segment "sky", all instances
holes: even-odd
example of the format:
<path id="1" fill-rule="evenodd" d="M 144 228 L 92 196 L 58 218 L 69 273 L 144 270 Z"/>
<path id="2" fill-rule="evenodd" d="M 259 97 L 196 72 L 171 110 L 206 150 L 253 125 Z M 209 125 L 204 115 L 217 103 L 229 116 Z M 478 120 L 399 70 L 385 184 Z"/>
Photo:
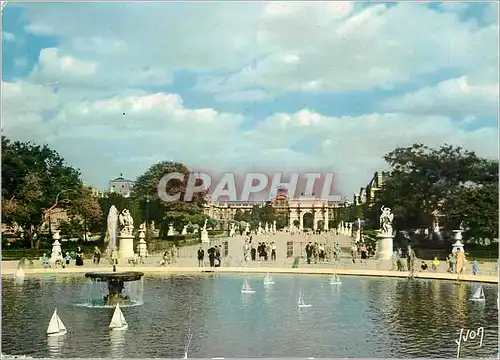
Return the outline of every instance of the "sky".
<path id="1" fill-rule="evenodd" d="M 266 172 L 317 171 L 336 174 L 333 192 L 350 197 L 370 181 L 375 171 L 389 169 L 382 156 L 392 150 L 419 142 L 435 148 L 447 143 L 463 147 L 485 157 L 498 159 L 498 121 L 499 99 L 498 53 L 499 49 L 498 3 L 432 3 L 416 2 L 382 3 L 340 2 L 178 2 L 20 3 L 11 0 L 3 10 L 2 47 L 2 131 L 10 139 L 48 144 L 83 174 L 82 178 L 87 184 L 105 189 L 109 180 L 120 175 L 133 180 L 156 162 L 167 160 L 182 162 L 193 170 L 208 169 L 212 172 Z"/>

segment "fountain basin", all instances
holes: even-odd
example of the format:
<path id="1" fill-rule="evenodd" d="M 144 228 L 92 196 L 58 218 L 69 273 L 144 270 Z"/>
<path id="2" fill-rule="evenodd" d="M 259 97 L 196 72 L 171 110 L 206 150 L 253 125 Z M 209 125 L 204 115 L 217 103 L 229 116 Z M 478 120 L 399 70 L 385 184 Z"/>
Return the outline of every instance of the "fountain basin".
<path id="1" fill-rule="evenodd" d="M 125 282 L 130 281 L 136 281 L 141 279 L 144 275 L 144 273 L 136 271 L 127 271 L 125 272 L 90 272 L 85 274 L 85 277 L 99 281 L 103 281 L 106 282 L 120 280 Z"/>
<path id="2" fill-rule="evenodd" d="M 124 305 L 131 305 L 137 302 L 128 295 L 124 294 L 125 282 L 137 282 L 141 280 L 144 274 L 144 273 L 136 271 L 127 271 L 125 272 L 90 272 L 85 274 L 85 277 L 91 279 L 92 282 L 106 282 L 108 286 L 107 287 L 108 293 L 103 296 L 101 301 L 99 302 L 106 306 L 116 306 L 117 304 Z"/>

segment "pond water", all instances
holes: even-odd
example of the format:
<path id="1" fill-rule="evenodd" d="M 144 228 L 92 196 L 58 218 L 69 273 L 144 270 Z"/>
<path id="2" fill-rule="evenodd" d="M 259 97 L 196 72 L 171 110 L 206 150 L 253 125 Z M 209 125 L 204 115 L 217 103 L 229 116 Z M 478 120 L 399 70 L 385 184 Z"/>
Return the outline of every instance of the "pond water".
<path id="1" fill-rule="evenodd" d="M 341 276 L 342 285 L 329 285 L 329 276 L 274 275 L 275 285 L 264 286 L 262 275 L 223 274 L 190 276 L 171 275 L 144 277 L 143 305 L 122 309 L 130 327 L 124 332 L 110 332 L 108 326 L 114 309 L 104 308 L 88 308 L 74 305 L 81 302 L 86 281 L 83 276 L 52 276 L 26 277 L 23 285 L 15 285 L 13 278 L 2 278 L 2 350 L 4 354 L 40 357 L 178 357 L 183 357 L 189 327 L 193 334 L 189 354 L 192 358 L 233 357 L 406 357 L 456 357 L 458 335 L 461 328 L 470 329 L 484 328 L 484 340 L 480 348 L 478 338 L 461 344 L 461 357 L 476 357 L 497 355 L 498 339 L 497 285 L 484 285 L 486 303 L 472 302 L 468 300 L 477 284 L 467 283 L 456 284 L 450 281 L 393 279 Z M 55 306 L 68 331 L 67 335 L 57 339 L 46 339 L 46 329 Z M 253 287 L 255 294 L 241 294 L 244 278 Z M 301 291 L 305 302 L 313 306 L 299 310 L 297 303 Z"/>

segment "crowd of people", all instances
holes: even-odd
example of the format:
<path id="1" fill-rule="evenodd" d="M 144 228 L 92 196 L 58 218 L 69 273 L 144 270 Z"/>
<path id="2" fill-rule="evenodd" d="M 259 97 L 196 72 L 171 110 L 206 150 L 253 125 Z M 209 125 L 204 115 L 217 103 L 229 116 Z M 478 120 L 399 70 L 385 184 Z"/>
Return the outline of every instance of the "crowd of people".
<path id="1" fill-rule="evenodd" d="M 257 259 L 261 261 L 266 261 L 270 258 L 272 261 L 276 261 L 276 250 L 277 248 L 275 242 L 267 243 L 269 242 L 260 242 L 256 245 L 252 241 L 252 236 L 248 234 L 244 244 L 243 251 L 245 261 L 256 261 Z"/>
<path id="2" fill-rule="evenodd" d="M 215 245 L 207 249 L 207 252 L 209 260 L 209 266 L 212 267 L 220 267 L 222 263 L 221 259 L 222 257 L 222 246 L 220 245 Z M 198 263 L 201 268 L 205 265 L 204 260 L 205 256 L 205 252 L 202 247 L 203 246 L 200 246 L 197 252 Z"/>
<path id="3" fill-rule="evenodd" d="M 359 258 L 361 263 L 362 262 L 375 255 L 375 249 L 370 245 L 365 244 L 364 242 L 358 241 L 353 243 L 351 247 L 351 258 L 353 263 L 356 263 L 356 259 Z"/>

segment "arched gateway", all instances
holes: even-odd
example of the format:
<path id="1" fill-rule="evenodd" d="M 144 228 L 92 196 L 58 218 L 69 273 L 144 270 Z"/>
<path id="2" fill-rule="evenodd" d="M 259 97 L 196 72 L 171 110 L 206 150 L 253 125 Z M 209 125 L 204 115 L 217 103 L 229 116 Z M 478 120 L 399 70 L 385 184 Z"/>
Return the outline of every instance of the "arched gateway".
<path id="1" fill-rule="evenodd" d="M 299 223 L 298 229 L 302 230 L 305 228 L 311 228 L 314 230 L 319 230 L 328 231 L 329 209 L 328 202 L 324 200 L 314 199 L 309 200 L 289 200 L 289 227 L 292 228 L 296 226 L 294 224 L 298 219 Z M 310 224 L 309 219 L 313 220 Z M 322 225 L 321 229 L 318 225 Z"/>

